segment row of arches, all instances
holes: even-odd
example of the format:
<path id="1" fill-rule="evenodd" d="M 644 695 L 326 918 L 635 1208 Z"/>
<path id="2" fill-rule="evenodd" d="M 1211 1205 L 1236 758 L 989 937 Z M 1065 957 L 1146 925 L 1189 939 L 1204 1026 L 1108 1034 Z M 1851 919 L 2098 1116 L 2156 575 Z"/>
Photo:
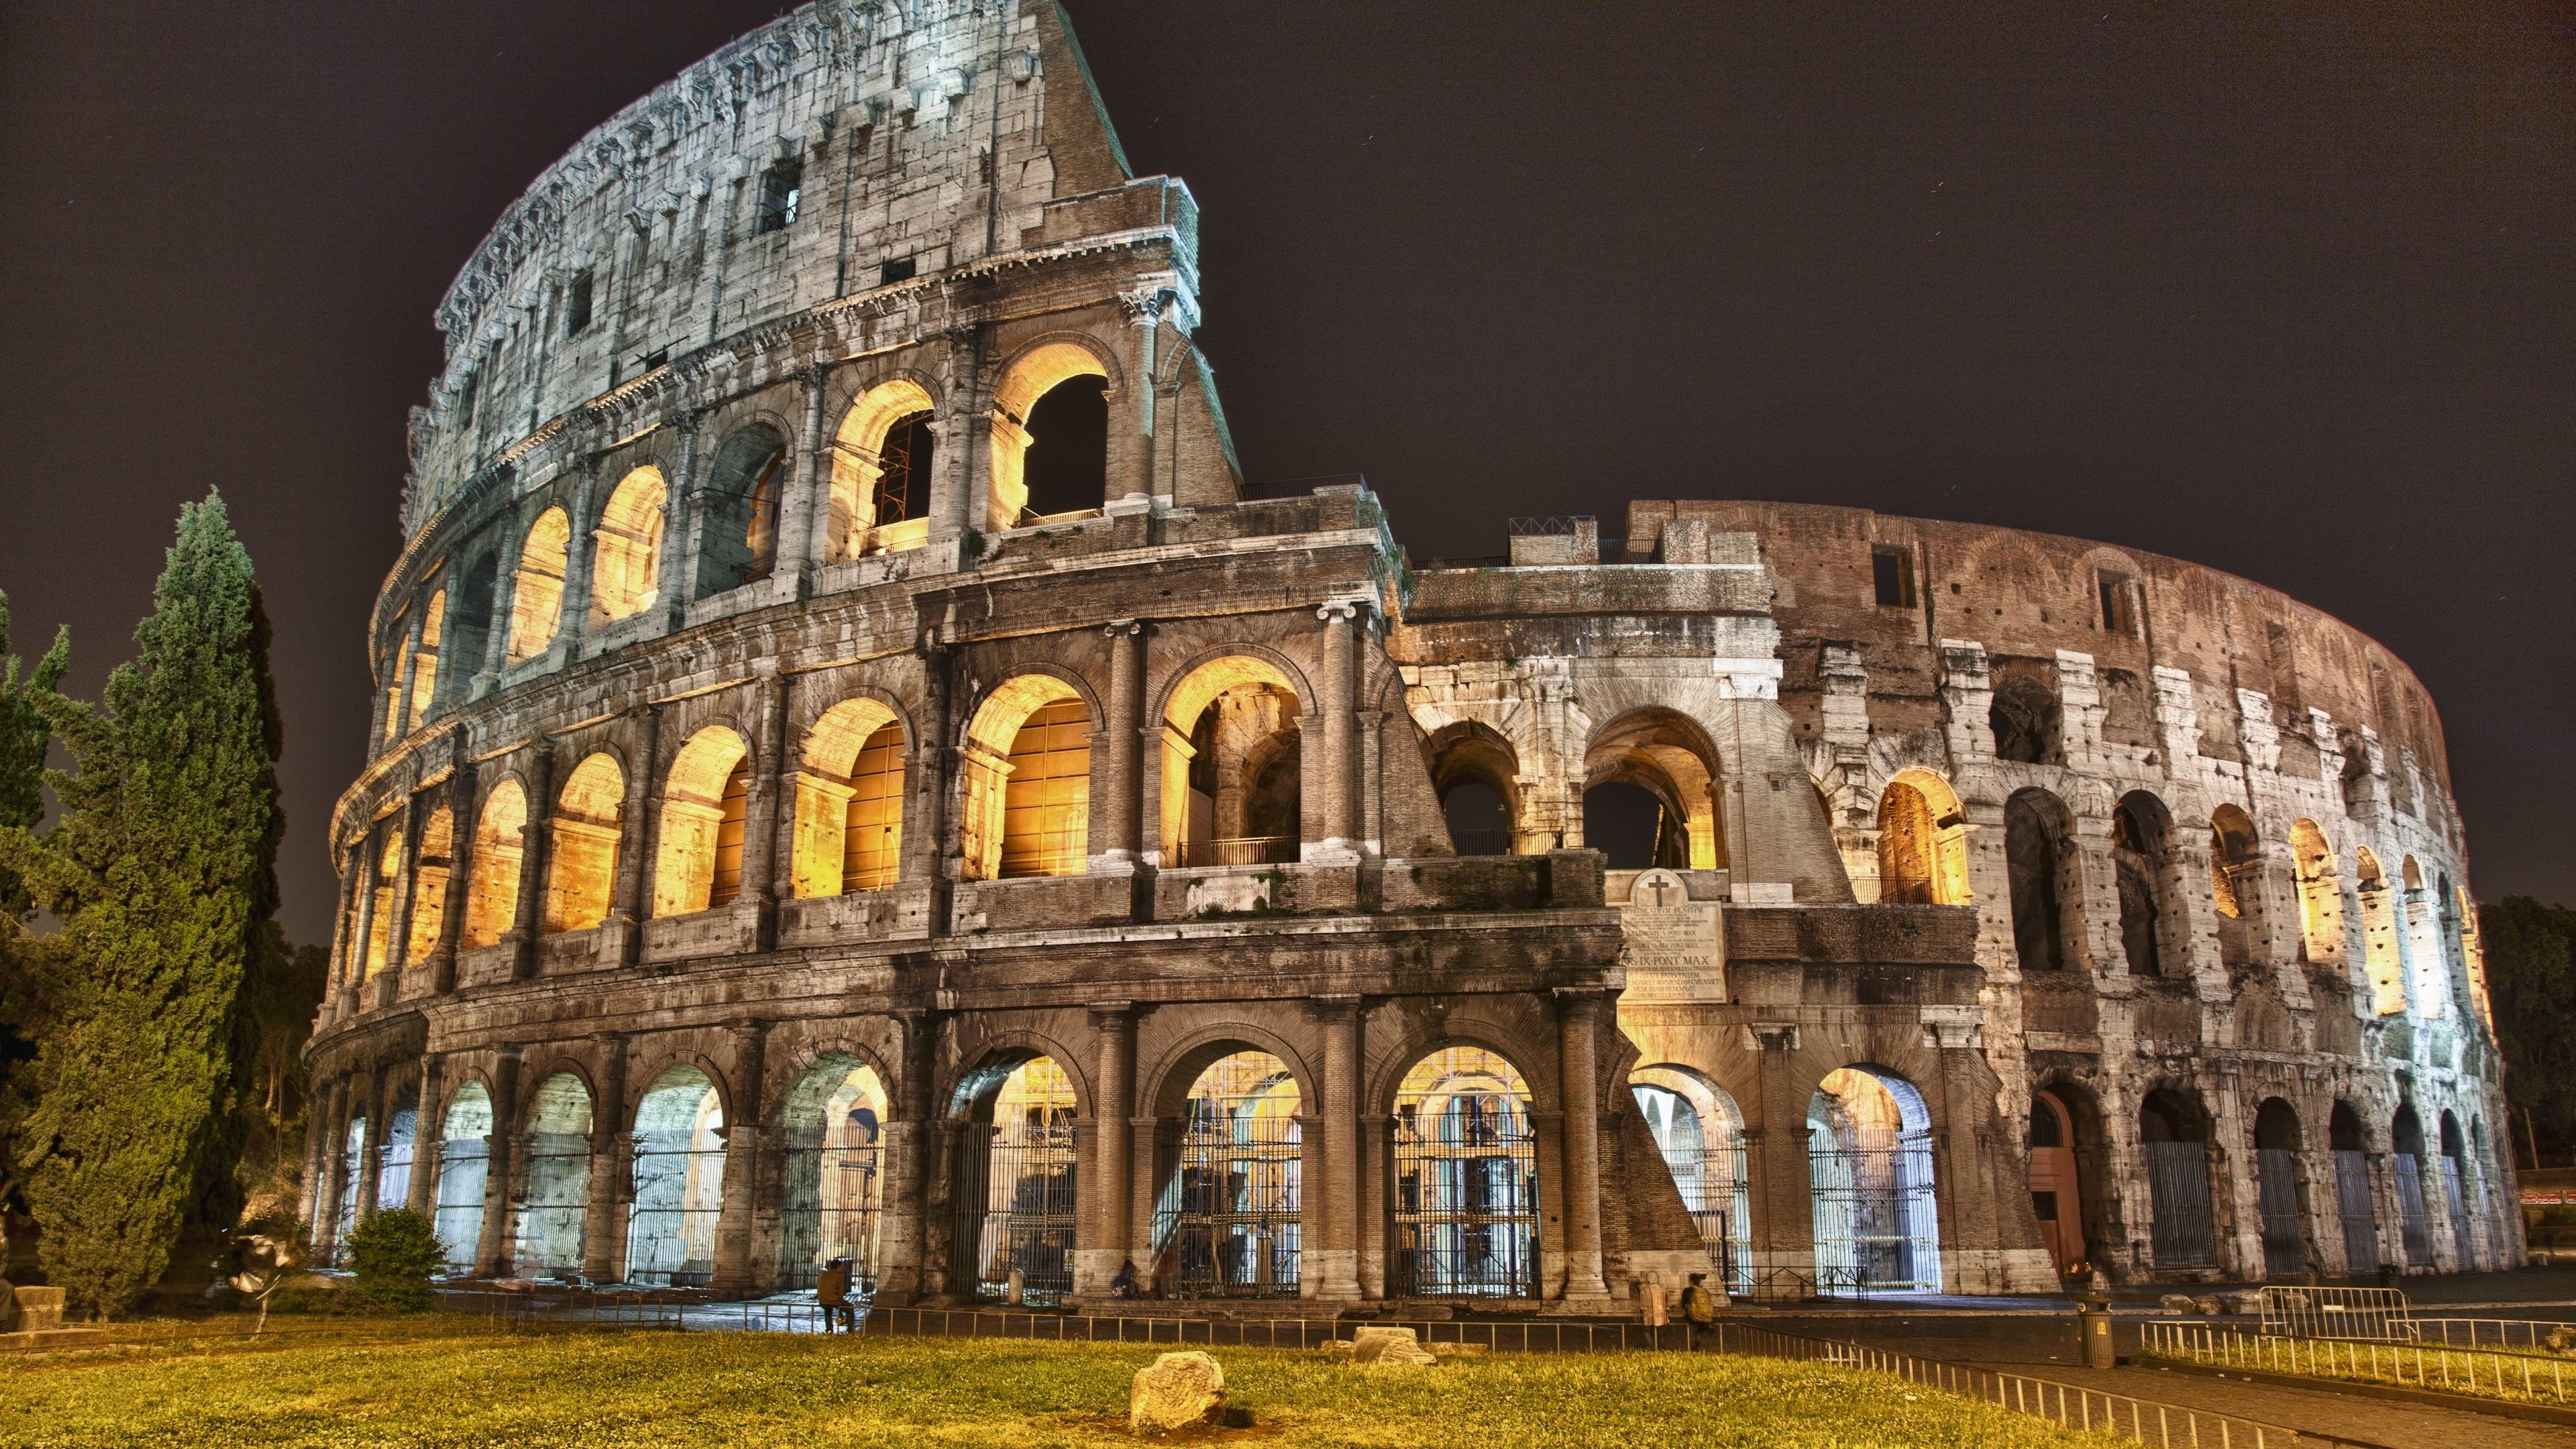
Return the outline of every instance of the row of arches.
<path id="1" fill-rule="evenodd" d="M 1459 722 L 1439 729 L 1426 743 L 1427 761 L 1450 837 L 1461 855 L 1530 854 L 1557 848 L 1591 848 L 1603 852 L 1608 869 L 1721 870 L 1728 861 L 1719 752 L 1703 727 L 1677 710 L 1649 707 L 1624 712 L 1596 731 L 1586 747 L 1578 817 L 1561 823 L 1529 794 L 1515 748 L 1501 733 L 1480 722 Z"/>

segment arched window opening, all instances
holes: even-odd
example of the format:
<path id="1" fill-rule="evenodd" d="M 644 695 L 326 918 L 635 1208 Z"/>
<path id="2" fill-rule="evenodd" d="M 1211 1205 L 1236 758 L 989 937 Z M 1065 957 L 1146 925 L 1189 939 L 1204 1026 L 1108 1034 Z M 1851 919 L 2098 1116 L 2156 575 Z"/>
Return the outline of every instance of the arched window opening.
<path id="1" fill-rule="evenodd" d="M 614 882 L 622 823 L 624 776 L 614 758 L 600 752 L 586 757 L 570 776 L 560 794 L 554 818 L 544 929 L 547 934 L 591 930 L 605 918 Z"/>
<path id="2" fill-rule="evenodd" d="M 958 1219 L 955 1234 L 958 1274 L 977 1298 L 1037 1306 L 1057 1305 L 1071 1291 L 1076 1209 L 1076 1098 L 1071 1078 L 1051 1058 L 1040 1056 L 974 1073 L 961 1091 L 967 1121 L 959 1145 Z"/>
<path id="3" fill-rule="evenodd" d="M 2006 850 L 2015 941 L 2019 966 L 2025 972 L 2058 971 L 2080 956 L 2080 923 L 2077 854 L 2071 813 L 2056 797 L 2040 789 L 2024 789 L 2009 797 L 2005 808 Z"/>
<path id="4" fill-rule="evenodd" d="M 1603 827 L 1618 846 L 1618 859 L 1639 860 L 1637 840 L 1641 833 L 1650 841 L 1654 857 L 1633 868 L 1611 861 L 1612 868 L 1722 869 L 1728 861 L 1718 808 L 1719 757 L 1703 731 L 1688 718 L 1668 709 L 1643 709 L 1619 717 L 1597 732 L 1587 749 L 1585 765 L 1585 843 L 1601 848 L 1592 835 L 1598 787 L 1624 783 L 1643 789 L 1659 807 L 1659 823 L 1638 830 L 1645 811 L 1634 795 L 1604 794 L 1597 801 Z"/>
<path id="5" fill-rule="evenodd" d="M 2403 857 L 2400 874 L 2404 888 L 2404 953 L 2408 961 L 2410 982 L 2409 996 L 2418 1014 L 2429 1020 L 2445 1016 L 2451 994 L 2448 965 L 2437 917 L 2436 901 L 2414 856 Z"/>
<path id="6" fill-rule="evenodd" d="M 1300 1287 L 1302 1152 L 1299 1123 L 1301 1092 L 1285 1063 L 1271 1053 L 1240 1050 L 1210 1065 L 1193 1083 L 1186 1104 L 1177 1163 L 1156 1204 L 1149 1273 L 1154 1282 L 1183 1297 L 1295 1297 Z"/>
<path id="7" fill-rule="evenodd" d="M 925 519 L 928 503 L 929 477 L 934 447 L 932 431 L 933 414 L 926 410 L 907 415 L 890 426 L 880 452 L 881 472 L 872 489 L 872 526 L 881 531 L 899 523 Z"/>
<path id="8" fill-rule="evenodd" d="M 415 963 L 427 960 L 439 941 L 449 892 L 455 819 L 451 810 L 442 806 L 431 812 L 420 833 L 412 877 L 407 960 Z"/>
<path id="9" fill-rule="evenodd" d="M 935 453 L 933 399 L 918 382 L 899 378 L 872 387 L 851 406 L 834 438 L 830 486 L 831 532 L 827 557 L 834 561 L 922 546 L 927 538 L 931 470 Z"/>
<path id="10" fill-rule="evenodd" d="M 2151 1091 L 2140 1108 L 2140 1134 L 2148 1172 L 2152 1212 L 2151 1237 L 2154 1266 L 2160 1270 L 2206 1268 L 2216 1263 L 2206 1119 L 2196 1105 L 2172 1090 Z"/>
<path id="11" fill-rule="evenodd" d="M 635 1283 L 680 1287 L 704 1286 L 712 1277 L 726 1159 L 722 1099 L 705 1073 L 694 1066 L 674 1066 L 657 1077 L 638 1105 L 633 1136 L 632 1187 L 624 1279 Z"/>
<path id="12" fill-rule="evenodd" d="M 749 766 L 747 751 L 739 735 L 725 726 L 709 726 L 694 733 L 675 757 L 669 771 L 661 811 L 659 852 L 655 872 L 653 914 L 657 917 L 687 914 L 729 904 L 741 888 L 741 861 Z"/>
<path id="13" fill-rule="evenodd" d="M 2213 896 L 2218 919 L 2218 934 L 2222 960 L 2232 966 L 2255 961 L 2261 942 L 2261 847 L 2252 823 L 2243 810 L 2231 804 L 2221 804 L 2212 814 L 2210 846 Z"/>
<path id="14" fill-rule="evenodd" d="M 2061 764 L 2061 704 L 2055 692 L 2034 676 L 2015 673 L 1996 678 L 1988 716 L 1998 760 L 2035 764 Z"/>
<path id="15" fill-rule="evenodd" d="M 490 1094 L 480 1081 L 468 1081 L 456 1091 L 446 1110 L 438 1156 L 433 1223 L 450 1276 L 466 1276 L 475 1269 L 484 1218 L 494 1117 Z"/>
<path id="16" fill-rule="evenodd" d="M 2471 1004 L 2478 1017 L 2492 1029 L 2494 1018 L 2486 971 L 2481 923 L 2477 904 L 2464 887 L 2452 888 L 2445 877 L 2445 895 L 2457 903 L 2461 949 Z"/>
<path id="17" fill-rule="evenodd" d="M 594 627 L 642 613 L 658 599 L 668 489 L 660 469 L 647 466 L 632 470 L 612 492 L 593 537 L 591 623 Z"/>
<path id="18" fill-rule="evenodd" d="M 1303 833 L 1300 703 L 1285 674 L 1265 660 L 1240 656 L 1214 660 L 1195 669 L 1176 686 L 1165 711 L 1161 812 L 1165 859 L 1182 867 L 1279 864 L 1299 860 Z"/>
<path id="19" fill-rule="evenodd" d="M 2472 1116 L 2468 1128 L 2469 1157 L 2465 1160 L 2473 1196 L 2471 1210 L 2483 1230 L 2487 1267 L 2500 1269 L 2510 1266 L 2504 1224 L 2495 1194 L 2500 1186 L 2491 1142 L 2480 1118 Z"/>
<path id="20" fill-rule="evenodd" d="M 442 588 L 432 594 L 423 611 L 420 622 L 420 637 L 412 652 L 411 678 L 405 732 L 416 728 L 430 715 L 436 689 L 442 633 L 448 602 L 447 591 Z"/>
<path id="21" fill-rule="evenodd" d="M 2374 1200 L 2365 1137 L 2360 1117 L 2349 1104 L 2337 1101 L 2330 1117 L 2330 1147 L 2335 1164 L 2337 1212 L 2345 1259 L 2344 1274 L 2349 1277 L 2373 1277 L 2381 1270 Z"/>
<path id="22" fill-rule="evenodd" d="M 792 454 L 784 437 L 766 424 L 754 424 L 732 435 L 718 450 L 700 501 L 699 565 L 694 594 L 700 600 L 769 578 L 775 565 L 779 506 L 792 464 Z"/>
<path id="23" fill-rule="evenodd" d="M 488 550 L 475 556 L 464 570 L 449 624 L 443 626 L 442 654 L 454 661 L 443 679 L 448 702 L 464 698 L 474 674 L 484 666 L 489 648 L 496 600 L 499 560 L 497 554 Z M 441 701 L 434 692 L 432 701 L 434 710 Z"/>
<path id="24" fill-rule="evenodd" d="M 1630 780 L 1614 780 L 1588 788 L 1583 795 L 1585 844 L 1603 853 L 1607 870 L 1687 869 L 1688 838 L 1686 821 L 1656 791 Z M 1471 783 L 1451 795 L 1453 800 L 1475 788 Z M 1452 805 L 1452 819 L 1457 817 L 1460 807 Z"/>
<path id="25" fill-rule="evenodd" d="M 2341 754 L 2340 791 L 2347 816 L 2358 819 L 2368 817 L 2374 806 L 2369 788 L 2371 772 L 2367 743 L 2357 730 L 2347 727 L 2337 731 L 2337 749 Z"/>
<path id="26" fill-rule="evenodd" d="M 1730 1095 L 1698 1073 L 1676 1066 L 1653 1066 L 1631 1070 L 1632 1095 L 1693 1220 L 1713 1267 L 1732 1294 L 1751 1292 L 1750 1189 L 1742 1116 Z"/>
<path id="27" fill-rule="evenodd" d="M 2116 872 L 2123 946 L 2131 974 L 2143 976 L 2164 975 L 2165 882 L 2168 866 L 2169 818 L 2159 800 L 2143 791 L 2123 796 L 2114 813 L 2111 851 Z M 2181 965 L 2182 953 L 2176 952 L 2176 964 Z"/>
<path id="28" fill-rule="evenodd" d="M 513 598 L 506 663 L 515 666 L 542 655 L 554 639 L 560 626 L 571 527 L 563 508 L 548 508 L 532 525 L 523 546 L 513 586 Z"/>
<path id="29" fill-rule="evenodd" d="M 1878 815 L 1879 900 L 1883 903 L 1963 905 L 1972 899 L 1967 877 L 1965 840 L 1968 826 L 1962 807 L 1946 782 L 1926 771 L 1908 770 L 1891 780 L 1881 797 Z"/>
<path id="30" fill-rule="evenodd" d="M 1393 1152 L 1396 1190 L 1391 1208 L 1395 1279 L 1390 1291 L 1412 1296 L 1537 1297 L 1539 1192 L 1532 1097 L 1518 1069 L 1501 1055 L 1474 1046 L 1447 1046 L 1422 1057 L 1404 1076 L 1396 1094 Z"/>
<path id="31" fill-rule="evenodd" d="M 2303 962 L 2340 965 L 2343 960 L 2343 932 L 2339 882 L 2334 857 L 2319 826 L 2304 817 L 2292 822 L 2291 841 L 2300 912 L 2300 949 Z"/>
<path id="32" fill-rule="evenodd" d="M 2464 1170 L 2465 1147 L 2458 1121 L 2452 1112 L 2445 1110 L 2440 1114 L 2438 1131 L 2443 1187 L 2458 1260 L 2455 1270 L 2466 1271 L 2476 1266 L 2466 1190 L 2467 1175 Z"/>
<path id="33" fill-rule="evenodd" d="M 399 831 L 388 828 L 383 844 L 373 857 L 374 877 L 370 884 L 369 923 L 363 978 L 371 980 L 391 967 L 393 952 L 392 927 L 396 884 L 401 862 L 402 841 Z"/>
<path id="34" fill-rule="evenodd" d="M 784 1115 L 786 1133 L 779 1272 L 787 1289 L 812 1288 L 827 1265 L 846 1260 L 856 1292 L 872 1297 L 878 1277 L 887 1094 L 875 1071 L 853 1057 L 834 1053 L 817 1062 L 790 1093 Z"/>
<path id="35" fill-rule="evenodd" d="M 566 1071 L 547 1078 L 535 1094 L 531 1108 L 515 1208 L 512 1267 L 519 1278 L 577 1280 L 583 1260 L 591 1151 L 592 1105 L 590 1094 L 580 1078 Z"/>
<path id="36" fill-rule="evenodd" d="M 1461 856 L 1509 855 L 1521 848 L 1515 824 L 1519 814 L 1517 759 L 1510 745 L 1485 727 L 1459 723 L 1443 729 L 1428 742 L 1431 777 L 1454 851 Z"/>
<path id="37" fill-rule="evenodd" d="M 796 786 L 793 874 L 795 896 L 807 898 L 886 888 L 899 879 L 904 796 L 904 737 L 889 708 L 874 699 L 844 699 L 827 710 L 806 735 Z"/>
<path id="38" fill-rule="evenodd" d="M 2395 911 L 2386 879 L 2373 853 L 2365 848 L 2356 850 L 2357 895 L 2362 923 L 2366 972 L 2371 986 L 2374 1013 L 2384 1017 L 2406 1011 L 2407 993 L 2398 943 Z"/>
<path id="39" fill-rule="evenodd" d="M 2307 1241 L 2299 1175 L 2299 1157 L 2303 1144 L 2303 1131 L 2295 1109 L 2286 1101 L 2275 1096 L 2260 1103 L 2255 1123 L 2258 1199 L 2267 1277 L 2292 1280 L 2311 1267 L 2314 1254 Z"/>
<path id="40" fill-rule="evenodd" d="M 1845 1066 L 1827 1075 L 1811 1098 L 1807 1120 L 1817 1285 L 1820 1293 L 1939 1292 L 1942 1285 L 1931 1129 L 1927 1105 L 1911 1082 L 1874 1068 Z"/>
<path id="41" fill-rule="evenodd" d="M 2432 1260 L 2424 1186 L 2422 1178 L 2424 1145 L 2420 1122 L 2412 1106 L 2402 1104 L 2392 1119 L 2390 1173 L 2396 1192 L 2400 1218 L 2401 1239 L 2407 1264 L 2416 1267 L 2431 1266 Z"/>
<path id="42" fill-rule="evenodd" d="M 359 1190 L 362 1184 L 366 1149 L 367 1120 L 363 1112 L 355 1112 L 350 1117 L 344 1137 L 340 1176 L 337 1185 L 331 1261 L 336 1266 L 347 1262 L 347 1238 L 360 1220 Z"/>
<path id="43" fill-rule="evenodd" d="M 2061 1277 L 2069 1276 L 2089 1260 L 2088 1236 L 2083 1214 L 2084 1194 L 2073 1111 L 2056 1092 L 2044 1089 L 2033 1093 L 2028 1130 L 2030 1192 L 2042 1238 Z"/>
<path id="44" fill-rule="evenodd" d="M 390 744 L 401 737 L 405 728 L 407 698 L 403 686 L 406 650 L 411 624 L 409 611 L 395 618 L 383 662 L 381 733 L 384 744 Z"/>
<path id="45" fill-rule="evenodd" d="M 486 798 L 477 822 L 462 940 L 463 949 L 472 950 L 494 945 L 515 925 L 524 855 L 524 832 L 527 816 L 526 796 L 517 780 L 503 780 Z"/>
<path id="46" fill-rule="evenodd" d="M 399 1209 L 407 1206 L 415 1157 L 418 1119 L 416 1106 L 400 1106 L 389 1112 L 385 1134 L 378 1148 L 375 1212 Z"/>
<path id="47" fill-rule="evenodd" d="M 997 390 L 991 421 L 991 527 L 1004 530 L 1047 519 L 1096 515 L 1106 498 L 1107 403 L 1105 367 L 1087 348 L 1067 341 L 1042 345 L 1015 363 Z"/>
<path id="48" fill-rule="evenodd" d="M 1087 868 L 1090 712 L 1077 692 L 1060 678 L 1036 674 L 1013 677 L 988 697 L 969 727 L 964 763 L 963 855 L 967 878 L 982 879 L 1083 874 Z"/>

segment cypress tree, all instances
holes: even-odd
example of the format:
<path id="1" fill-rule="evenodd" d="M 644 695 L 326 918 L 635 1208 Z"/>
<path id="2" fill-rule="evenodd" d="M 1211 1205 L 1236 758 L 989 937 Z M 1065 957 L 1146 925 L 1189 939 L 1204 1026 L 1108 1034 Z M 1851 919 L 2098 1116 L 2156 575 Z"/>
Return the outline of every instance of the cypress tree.
<path id="1" fill-rule="evenodd" d="M 51 648 L 22 682 L 20 661 L 10 650 L 10 616 L 5 592 L 0 592 L 0 829 L 32 830 L 43 818 L 41 783 L 52 728 L 33 702 L 33 695 L 52 693 L 67 669 L 68 628 L 60 629 Z M 33 905 L 23 882 L 4 860 L 0 859 L 0 913 L 23 920 Z"/>
<path id="2" fill-rule="evenodd" d="M 64 813 L 41 842 L 21 827 L 0 831 L 0 855 L 23 873 L 38 903 L 57 917 L 61 974 L 30 1073 L 33 1102 L 16 1135 L 23 1197 L 42 1229 L 39 1257 L 51 1281 L 106 1318 L 125 1312 L 162 1275 L 181 1227 L 210 1215 L 204 1193 L 231 1191 L 221 1152 L 233 1132 L 243 981 L 270 942 L 276 895 L 274 859 L 282 828 L 274 769 L 282 738 L 267 661 L 268 629 L 249 557 L 233 533 L 219 495 L 183 508 L 151 614 L 137 630 L 139 657 L 110 676 L 101 710 L 43 691 L 32 699 L 74 756 L 76 770 L 45 775 Z"/>

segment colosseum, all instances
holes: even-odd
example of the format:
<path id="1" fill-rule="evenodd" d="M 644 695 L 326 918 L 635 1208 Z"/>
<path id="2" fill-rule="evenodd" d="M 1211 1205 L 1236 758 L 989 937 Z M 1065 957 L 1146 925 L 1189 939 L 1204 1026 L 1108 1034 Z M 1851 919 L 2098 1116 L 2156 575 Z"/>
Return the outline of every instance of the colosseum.
<path id="1" fill-rule="evenodd" d="M 1411 560 L 1363 481 L 1248 490 L 1202 353 L 1197 207 L 1178 179 L 1134 176 L 1052 0 L 820 0 L 738 40 L 594 129 L 508 208 L 438 308 L 447 361 L 412 424 L 403 547 L 371 617 L 371 760 L 331 822 L 341 890 L 331 987 L 307 1056 L 316 1097 L 305 1209 L 327 1251 L 361 1214 L 404 1205 L 433 1215 L 456 1276 L 796 1293 L 842 1259 L 876 1301 L 1251 1312 L 1244 1299 L 1601 1314 L 1696 1269 L 1749 1296 L 2053 1292 L 2079 1263 L 2127 1283 L 2496 1269 L 2523 1253 L 2464 848 L 2434 708 L 2407 666 L 2351 627 L 2246 580 L 2156 555 L 2043 534 L 1796 504 L 1638 500 L 1610 539 L 1591 518 L 1512 520 L 1503 557 Z"/>

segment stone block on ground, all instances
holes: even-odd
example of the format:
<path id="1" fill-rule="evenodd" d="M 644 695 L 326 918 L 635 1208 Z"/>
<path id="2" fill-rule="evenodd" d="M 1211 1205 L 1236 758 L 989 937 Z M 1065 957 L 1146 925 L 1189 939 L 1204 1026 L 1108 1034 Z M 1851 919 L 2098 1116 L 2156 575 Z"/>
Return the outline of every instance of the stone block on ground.
<path id="1" fill-rule="evenodd" d="M 2196 1310 L 2196 1300 L 2189 1295 L 2181 1294 L 2164 1294 L 2160 1300 L 2160 1306 L 2163 1311 L 2175 1314 L 2188 1314 Z"/>
<path id="2" fill-rule="evenodd" d="M 1352 1360 L 1354 1364 L 1383 1363 L 1405 1365 L 1429 1365 L 1438 1363 L 1437 1358 L 1421 1346 L 1413 1329 L 1404 1327 L 1366 1327 L 1358 1330 L 1353 1341 Z"/>
<path id="3" fill-rule="evenodd" d="M 1163 1433 L 1187 1427 L 1220 1423 L 1224 1415 L 1225 1398 L 1224 1373 L 1218 1361 L 1203 1351 L 1165 1353 L 1135 1375 L 1131 1385 L 1130 1430 L 1137 1434 Z"/>
<path id="4" fill-rule="evenodd" d="M 1491 1346 L 1486 1344 L 1440 1342 L 1429 1345 L 1429 1352 L 1437 1358 L 1482 1358 L 1491 1356 Z"/>
<path id="5" fill-rule="evenodd" d="M 2225 1304 L 2218 1295 L 2204 1295 L 2194 1299 L 2194 1306 L 2197 1312 L 2205 1316 L 2220 1316 L 2225 1310 Z"/>
<path id="6" fill-rule="evenodd" d="M 62 1328 L 65 1302 L 65 1291 L 58 1287 L 17 1287 L 10 1291 L 15 1311 L 4 1315 L 8 1330 L 23 1332 L 38 1332 Z"/>

